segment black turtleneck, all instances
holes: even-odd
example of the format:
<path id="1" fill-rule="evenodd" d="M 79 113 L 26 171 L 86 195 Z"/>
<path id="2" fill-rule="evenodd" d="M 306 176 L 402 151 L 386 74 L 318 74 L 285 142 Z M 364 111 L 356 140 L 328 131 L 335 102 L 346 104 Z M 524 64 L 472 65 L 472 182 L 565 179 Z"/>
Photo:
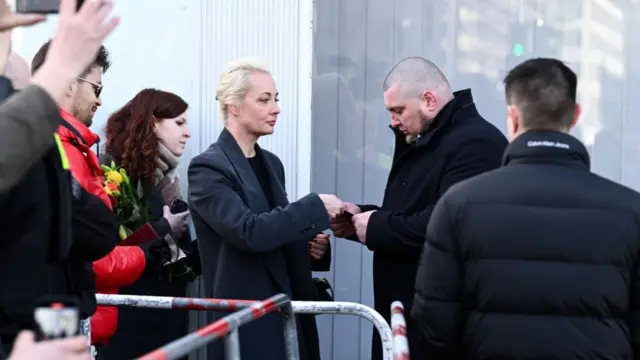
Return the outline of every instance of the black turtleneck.
<path id="1" fill-rule="evenodd" d="M 274 208 L 273 195 L 270 188 L 270 181 L 267 169 L 264 160 L 263 156 L 257 152 L 255 156 L 247 159 L 252 169 L 269 204 L 270 208 Z"/>

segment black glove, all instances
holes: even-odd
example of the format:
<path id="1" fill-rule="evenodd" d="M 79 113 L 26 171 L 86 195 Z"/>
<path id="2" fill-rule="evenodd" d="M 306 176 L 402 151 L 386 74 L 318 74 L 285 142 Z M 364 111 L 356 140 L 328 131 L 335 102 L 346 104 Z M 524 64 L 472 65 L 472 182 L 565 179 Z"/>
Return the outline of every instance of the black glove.
<path id="1" fill-rule="evenodd" d="M 197 241 L 198 240 L 194 240 L 189 243 L 186 247 L 182 248 L 185 253 L 187 257 L 187 265 L 194 271 L 197 276 L 202 275 L 202 270 L 199 251 L 199 247 Z"/>
<path id="2" fill-rule="evenodd" d="M 159 238 L 146 243 L 139 246 L 145 253 L 146 265 L 145 270 L 156 269 L 162 267 L 162 265 L 171 260 L 171 251 L 166 242 L 161 238 Z"/>

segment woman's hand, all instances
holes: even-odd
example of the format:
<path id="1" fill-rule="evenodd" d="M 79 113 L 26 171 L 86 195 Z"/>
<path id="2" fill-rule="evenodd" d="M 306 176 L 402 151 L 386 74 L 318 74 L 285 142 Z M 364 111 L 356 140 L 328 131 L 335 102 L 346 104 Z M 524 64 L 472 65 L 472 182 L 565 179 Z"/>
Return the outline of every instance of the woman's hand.
<path id="1" fill-rule="evenodd" d="M 189 211 L 181 212 L 183 213 L 173 214 L 171 212 L 169 206 L 164 206 L 163 211 L 163 216 L 168 222 L 170 226 L 172 234 L 175 238 L 179 238 L 183 234 L 186 229 L 188 225 L 188 219 L 190 214 Z"/>
<path id="2" fill-rule="evenodd" d="M 314 239 L 309 242 L 309 253 L 314 260 L 320 260 L 324 256 L 326 252 L 329 247 L 329 235 L 322 233 L 318 233 Z"/>

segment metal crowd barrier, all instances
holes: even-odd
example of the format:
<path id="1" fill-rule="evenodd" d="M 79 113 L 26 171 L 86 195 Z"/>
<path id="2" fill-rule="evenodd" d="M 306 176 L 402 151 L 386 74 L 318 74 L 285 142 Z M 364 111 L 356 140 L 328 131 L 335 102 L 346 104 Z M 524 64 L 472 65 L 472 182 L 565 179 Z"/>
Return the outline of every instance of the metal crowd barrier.
<path id="1" fill-rule="evenodd" d="M 409 347 L 408 340 L 406 336 L 406 323 L 404 315 L 404 308 L 402 302 L 396 301 L 391 304 L 391 325 L 393 336 L 393 360 L 409 360 Z"/>
<path id="2" fill-rule="evenodd" d="M 89 352 L 93 358 L 96 356 L 95 346 L 92 346 L 91 335 L 91 331 L 90 318 L 85 318 L 87 319 L 82 319 L 80 322 L 80 333 L 85 336 L 87 340 L 87 344 L 89 349 Z"/>
<path id="3" fill-rule="evenodd" d="M 214 311 L 237 311 L 251 306 L 256 301 L 248 300 L 239 300 L 175 297 L 145 296 L 128 295 L 96 294 L 97 305 L 128 307 L 167 309 Z M 370 307 L 361 304 L 350 302 L 340 302 L 290 301 L 295 314 L 341 314 L 358 316 L 371 322 L 380 335 L 384 360 L 393 360 L 393 342 L 391 329 L 383 317 Z"/>
<path id="4" fill-rule="evenodd" d="M 257 320 L 267 314 L 280 310 L 284 313 L 284 325 L 286 360 L 298 360 L 299 351 L 297 337 L 297 331 L 294 313 L 289 298 L 283 294 L 278 294 L 266 300 L 255 302 L 250 306 L 229 315 L 215 322 L 170 343 L 139 358 L 138 360 L 175 360 L 187 355 L 192 351 L 213 341 L 225 337 L 225 356 L 227 360 L 240 359 L 240 346 L 238 336 L 238 328 L 252 321 Z"/>

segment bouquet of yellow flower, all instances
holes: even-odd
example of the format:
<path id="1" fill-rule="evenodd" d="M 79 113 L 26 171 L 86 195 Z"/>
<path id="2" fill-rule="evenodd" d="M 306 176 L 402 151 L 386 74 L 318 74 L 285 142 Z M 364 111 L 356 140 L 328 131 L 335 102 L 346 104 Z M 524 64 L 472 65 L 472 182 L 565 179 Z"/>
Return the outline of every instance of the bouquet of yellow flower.
<path id="1" fill-rule="evenodd" d="M 119 229 L 119 236 L 121 240 L 125 240 L 136 230 L 151 220 L 149 209 L 144 198 L 144 193 L 140 182 L 134 187 L 125 169 L 120 168 L 112 161 L 110 166 L 102 165 L 101 167 L 104 172 L 105 190 L 115 201 L 114 210 L 118 219 Z"/>

